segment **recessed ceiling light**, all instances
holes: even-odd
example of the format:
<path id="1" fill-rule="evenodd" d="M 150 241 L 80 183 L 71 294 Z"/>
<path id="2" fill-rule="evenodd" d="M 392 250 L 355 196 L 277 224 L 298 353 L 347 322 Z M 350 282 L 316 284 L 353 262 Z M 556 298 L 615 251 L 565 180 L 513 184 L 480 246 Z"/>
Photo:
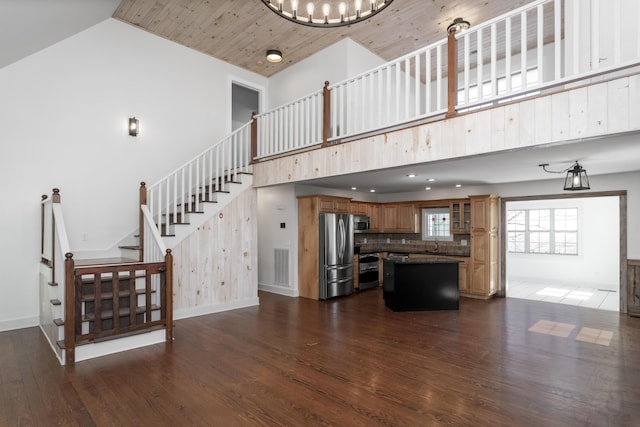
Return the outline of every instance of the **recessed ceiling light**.
<path id="1" fill-rule="evenodd" d="M 437 180 L 434 178 L 430 178 L 426 180 L 429 182 L 434 182 Z"/>
<path id="2" fill-rule="evenodd" d="M 283 58 L 282 55 L 281 51 L 275 49 L 271 49 L 266 51 L 266 58 L 268 62 L 273 63 L 277 63 L 281 62 Z"/>
<path id="3" fill-rule="evenodd" d="M 351 187 L 352 190 L 357 190 L 357 187 L 353 186 L 355 187 Z"/>
<path id="4" fill-rule="evenodd" d="M 412 173 L 405 175 L 410 178 L 415 178 L 416 176 L 416 174 L 415 173 Z"/>
<path id="5" fill-rule="evenodd" d="M 425 187 L 425 190 L 431 190 L 431 187 Z"/>
<path id="6" fill-rule="evenodd" d="M 455 187 L 458 188 L 462 187 L 462 184 L 456 184 Z"/>
<path id="7" fill-rule="evenodd" d="M 374 189 L 370 189 L 370 192 L 373 193 L 377 190 Z"/>

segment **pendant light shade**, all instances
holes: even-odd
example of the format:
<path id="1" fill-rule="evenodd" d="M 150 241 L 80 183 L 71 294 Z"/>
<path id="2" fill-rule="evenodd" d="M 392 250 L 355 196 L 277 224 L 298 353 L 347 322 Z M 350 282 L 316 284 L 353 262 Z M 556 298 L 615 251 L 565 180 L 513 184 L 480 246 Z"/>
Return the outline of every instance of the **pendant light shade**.
<path id="1" fill-rule="evenodd" d="M 578 164 L 577 160 L 573 167 L 568 170 L 565 181 L 564 190 L 572 191 L 579 190 L 588 190 L 590 189 L 588 177 L 585 169 Z"/>

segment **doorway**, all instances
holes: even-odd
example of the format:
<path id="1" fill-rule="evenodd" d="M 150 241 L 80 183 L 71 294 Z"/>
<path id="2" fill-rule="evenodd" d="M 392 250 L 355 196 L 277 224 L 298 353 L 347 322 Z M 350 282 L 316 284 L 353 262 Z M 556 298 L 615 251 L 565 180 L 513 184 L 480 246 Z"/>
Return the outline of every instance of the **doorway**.
<path id="1" fill-rule="evenodd" d="M 506 297 L 527 299 L 614 311 L 626 311 L 625 285 L 626 229 L 626 194 L 600 194 L 560 195 L 503 199 L 502 203 L 501 294 Z"/>
<path id="2" fill-rule="evenodd" d="M 232 131 L 234 131 L 250 122 L 251 120 L 252 113 L 260 114 L 261 91 L 257 89 L 236 81 L 232 81 L 231 96 L 232 94 L 232 112 L 231 119 Z"/>

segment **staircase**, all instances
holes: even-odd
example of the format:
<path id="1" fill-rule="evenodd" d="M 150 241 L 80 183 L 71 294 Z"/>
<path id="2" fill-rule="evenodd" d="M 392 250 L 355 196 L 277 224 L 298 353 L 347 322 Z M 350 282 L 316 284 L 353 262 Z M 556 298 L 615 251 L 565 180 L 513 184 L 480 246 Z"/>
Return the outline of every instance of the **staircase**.
<path id="1" fill-rule="evenodd" d="M 140 187 L 140 216 L 137 235 L 138 244 L 120 246 L 121 251 L 131 255 L 117 258 L 74 260 L 69 247 L 60 200 L 59 189 L 54 189 L 53 197 L 42 196 L 42 247 L 40 276 L 41 312 L 41 327 L 62 364 L 71 364 L 84 359 L 173 339 L 173 258 L 171 249 L 252 184 L 249 160 L 250 128 L 248 124 L 150 187 L 143 182 Z"/>

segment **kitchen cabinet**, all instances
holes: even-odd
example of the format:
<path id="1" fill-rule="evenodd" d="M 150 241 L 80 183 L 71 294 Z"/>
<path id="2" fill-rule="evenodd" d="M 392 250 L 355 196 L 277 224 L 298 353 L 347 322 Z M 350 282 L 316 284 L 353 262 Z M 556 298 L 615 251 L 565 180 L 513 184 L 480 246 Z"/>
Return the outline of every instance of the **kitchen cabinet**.
<path id="1" fill-rule="evenodd" d="M 381 210 L 381 206 L 373 202 L 370 206 L 370 211 L 369 215 L 370 221 L 370 232 L 382 232 Z"/>
<path id="2" fill-rule="evenodd" d="M 470 290 L 471 294 L 483 297 L 489 297 L 497 292 L 498 278 L 498 205 L 499 199 L 497 195 L 470 196 L 471 210 L 471 231 L 470 236 L 471 240 L 470 261 Z"/>
<path id="3" fill-rule="evenodd" d="M 450 230 L 451 234 L 469 234 L 471 229 L 471 204 L 469 200 L 465 199 L 466 200 L 453 200 L 450 205 Z"/>
<path id="4" fill-rule="evenodd" d="M 382 232 L 405 233 L 414 233 L 418 232 L 415 204 L 410 203 L 386 203 L 381 205 L 382 207 Z"/>
<path id="5" fill-rule="evenodd" d="M 310 196 L 298 196 L 298 296 L 319 300 L 319 216 L 320 212 L 337 213 L 349 213 L 350 198 L 312 195 Z"/>
<path id="6" fill-rule="evenodd" d="M 351 201 L 350 206 L 350 213 L 354 215 L 361 215 L 370 216 L 369 211 L 370 213 L 370 204 L 365 202 L 359 202 Z"/>
<path id="7" fill-rule="evenodd" d="M 317 198 L 319 207 L 319 212 L 336 213 L 350 213 L 350 199 L 348 198 L 328 196 L 312 196 Z"/>

